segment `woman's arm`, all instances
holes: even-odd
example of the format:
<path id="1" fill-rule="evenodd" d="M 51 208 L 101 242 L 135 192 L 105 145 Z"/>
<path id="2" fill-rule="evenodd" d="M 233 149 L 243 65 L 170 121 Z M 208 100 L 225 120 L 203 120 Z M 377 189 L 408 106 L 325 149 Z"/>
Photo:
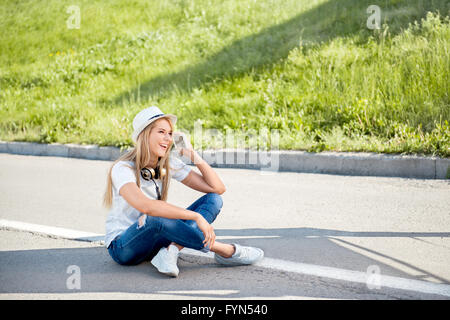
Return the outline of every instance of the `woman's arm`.
<path id="1" fill-rule="evenodd" d="M 197 220 L 200 215 L 196 212 L 178 207 L 170 204 L 164 201 L 158 200 L 153 200 L 144 195 L 135 183 L 131 182 L 122 186 L 120 190 L 120 194 L 129 204 L 140 212 L 148 215 L 173 219 L 193 220 Z"/>
<path id="2" fill-rule="evenodd" d="M 225 186 L 222 181 L 214 170 L 210 167 L 208 163 L 201 158 L 196 151 L 191 148 L 183 148 L 180 153 L 185 156 L 191 159 L 191 160 L 197 167 L 200 171 L 201 175 L 194 171 L 191 171 L 187 177 L 183 180 L 181 182 L 187 186 L 195 190 L 206 193 L 213 193 L 223 194 L 226 190 Z"/>

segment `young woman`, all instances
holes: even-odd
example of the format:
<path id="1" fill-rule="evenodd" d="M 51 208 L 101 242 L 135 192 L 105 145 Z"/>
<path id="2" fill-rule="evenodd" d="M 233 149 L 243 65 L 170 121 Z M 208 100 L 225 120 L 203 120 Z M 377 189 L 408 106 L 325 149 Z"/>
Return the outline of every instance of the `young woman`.
<path id="1" fill-rule="evenodd" d="M 217 174 L 192 148 L 189 141 L 187 147 L 171 152 L 173 130 L 177 117 L 169 114 L 165 114 L 157 107 L 149 107 L 138 113 L 133 121 L 133 132 L 132 136 L 135 146 L 113 163 L 108 173 L 104 203 L 110 210 L 107 218 L 105 244 L 113 260 L 120 264 L 133 265 L 149 260 L 162 273 L 176 277 L 179 273 L 177 262 L 178 253 L 184 246 L 205 252 L 212 251 L 218 263 L 226 265 L 241 265 L 252 264 L 263 258 L 263 251 L 257 248 L 241 246 L 237 244 L 227 244 L 218 242 L 211 224 L 216 218 L 222 207 L 222 199 L 220 195 L 225 192 L 225 186 Z M 195 190 L 206 193 L 185 209 L 167 203 L 168 187 L 172 178 Z M 194 171 L 175 155 L 189 157 L 202 174 Z"/>

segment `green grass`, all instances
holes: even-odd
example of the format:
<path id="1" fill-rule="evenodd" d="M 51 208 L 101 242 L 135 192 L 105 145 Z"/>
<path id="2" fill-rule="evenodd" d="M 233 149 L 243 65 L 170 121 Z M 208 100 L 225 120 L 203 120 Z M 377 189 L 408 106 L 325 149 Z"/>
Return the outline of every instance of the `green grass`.
<path id="1" fill-rule="evenodd" d="M 177 129 L 192 132 L 196 119 L 202 119 L 204 129 L 214 128 L 220 131 L 247 132 L 276 129 L 281 133 L 278 149 L 354 151 L 424 154 L 450 157 L 450 7 L 446 0 L 294 0 L 278 1 L 272 0 L 112 1 L 1 1 L 0 9 L 0 140 L 100 144 L 126 147 L 131 144 L 131 123 L 135 113 L 154 103 L 167 113 L 175 113 L 179 118 Z M 380 6 L 382 23 L 381 30 L 367 30 L 367 7 L 373 4 Z M 68 29 L 65 24 L 70 15 L 66 11 L 70 5 L 79 5 L 81 12 L 81 29 Z M 220 139 L 209 138 L 198 148 L 223 147 Z M 255 147 L 248 140 L 246 146 Z"/>

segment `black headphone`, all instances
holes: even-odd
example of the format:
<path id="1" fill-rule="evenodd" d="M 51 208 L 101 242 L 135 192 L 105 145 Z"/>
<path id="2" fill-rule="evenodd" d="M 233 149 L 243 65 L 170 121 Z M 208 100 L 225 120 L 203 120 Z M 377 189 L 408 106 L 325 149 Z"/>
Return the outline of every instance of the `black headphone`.
<path id="1" fill-rule="evenodd" d="M 156 170 L 152 168 L 143 168 L 140 170 L 141 176 L 144 180 L 148 181 L 152 180 L 154 183 L 156 187 L 157 197 L 158 195 L 158 200 L 161 200 L 161 196 L 159 188 L 154 179 L 161 179 L 166 175 L 166 171 L 164 168 L 160 169 L 159 165 L 158 167 L 157 165 Z"/>

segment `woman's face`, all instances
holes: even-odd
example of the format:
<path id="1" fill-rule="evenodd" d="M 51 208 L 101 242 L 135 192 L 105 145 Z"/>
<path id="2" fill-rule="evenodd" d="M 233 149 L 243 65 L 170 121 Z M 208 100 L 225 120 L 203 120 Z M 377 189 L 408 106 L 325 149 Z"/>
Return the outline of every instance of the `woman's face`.
<path id="1" fill-rule="evenodd" d="M 155 125 L 152 129 L 150 135 L 150 152 L 158 157 L 163 157 L 171 146 L 172 142 L 172 129 L 170 124 L 167 119 L 163 118 L 155 121 Z"/>

